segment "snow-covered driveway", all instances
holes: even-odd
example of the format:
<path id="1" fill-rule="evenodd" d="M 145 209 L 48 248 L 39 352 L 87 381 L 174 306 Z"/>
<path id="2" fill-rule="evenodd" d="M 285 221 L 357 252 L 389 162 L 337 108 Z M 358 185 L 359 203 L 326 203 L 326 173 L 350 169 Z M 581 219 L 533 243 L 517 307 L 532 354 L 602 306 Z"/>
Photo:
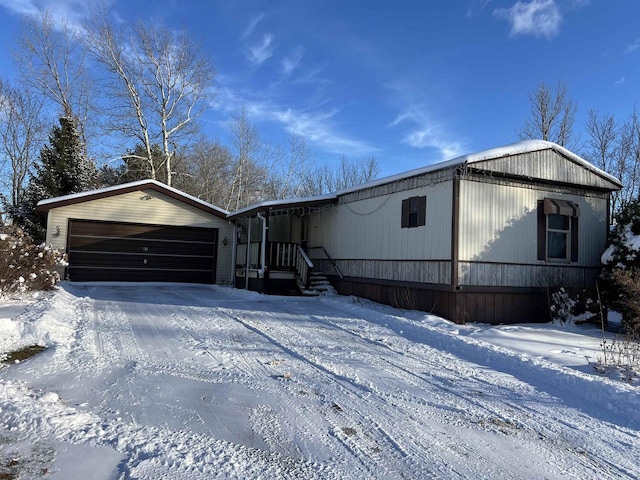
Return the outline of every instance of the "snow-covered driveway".
<path id="1" fill-rule="evenodd" d="M 53 478 L 82 478 L 83 472 L 92 472 L 91 478 L 421 478 L 637 478 L 640 474 L 640 404 L 638 388 L 594 377 L 466 337 L 432 323 L 403 317 L 401 311 L 361 305 L 347 298 L 282 298 L 208 286 L 143 285 L 135 286 L 66 284 L 53 298 L 33 305 L 24 315 L 36 321 L 49 322 L 54 347 L 34 359 L 0 370 L 0 436 L 6 444 L 24 445 L 36 438 L 50 453 Z"/>

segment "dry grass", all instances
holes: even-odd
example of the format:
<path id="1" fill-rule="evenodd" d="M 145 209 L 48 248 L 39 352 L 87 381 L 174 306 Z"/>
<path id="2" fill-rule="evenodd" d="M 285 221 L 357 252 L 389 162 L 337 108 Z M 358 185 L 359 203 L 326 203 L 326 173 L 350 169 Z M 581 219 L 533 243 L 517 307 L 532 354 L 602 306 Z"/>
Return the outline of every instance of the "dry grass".
<path id="1" fill-rule="evenodd" d="M 13 363 L 17 361 L 23 361 L 36 355 L 44 351 L 47 347 L 39 345 L 30 345 L 21 349 L 7 353 L 2 356 L 2 363 Z"/>

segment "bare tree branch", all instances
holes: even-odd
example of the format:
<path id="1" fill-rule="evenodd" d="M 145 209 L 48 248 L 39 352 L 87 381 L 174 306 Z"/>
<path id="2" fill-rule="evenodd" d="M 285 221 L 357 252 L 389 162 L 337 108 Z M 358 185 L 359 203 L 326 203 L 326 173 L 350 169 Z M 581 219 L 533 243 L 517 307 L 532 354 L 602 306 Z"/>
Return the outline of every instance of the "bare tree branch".
<path id="1" fill-rule="evenodd" d="M 30 90 L 21 90 L 0 79 L 0 172 L 5 187 L 10 192 L 7 199 L 14 208 L 22 202 L 29 172 L 37 156 L 39 150 L 46 138 L 47 123 L 43 117 L 43 99 L 34 95 Z"/>
<path id="2" fill-rule="evenodd" d="M 106 15 L 102 14 L 94 18 L 87 27 L 85 43 L 93 58 L 109 73 L 106 85 L 115 101 L 110 112 L 113 128 L 128 137 L 135 137 L 141 142 L 147 152 L 153 178 L 160 167 L 164 169 L 167 184 L 171 185 L 174 166 L 173 159 L 179 146 L 184 147 L 197 131 L 196 119 L 206 108 L 215 74 L 209 58 L 201 53 L 199 46 L 193 43 L 185 32 L 173 32 L 165 28 L 146 24 L 138 24 L 130 30 L 117 31 L 105 21 Z M 157 143 L 161 146 L 163 157 L 162 165 L 155 165 L 152 153 L 152 145 Z"/>
<path id="3" fill-rule="evenodd" d="M 535 92 L 529 96 L 531 110 L 523 128 L 519 133 L 520 139 L 540 139 L 550 141 L 569 148 L 575 148 L 576 144 L 573 140 L 573 127 L 577 104 L 568 97 L 566 84 L 558 83 L 555 91 L 542 81 Z"/>
<path id="4" fill-rule="evenodd" d="M 66 22 L 56 23 L 50 13 L 45 12 L 39 16 L 25 18 L 18 49 L 14 55 L 15 62 L 26 85 L 40 94 L 59 109 L 58 116 L 74 118 L 84 141 L 86 137 L 86 132 L 93 107 L 92 101 L 93 95 L 92 81 L 86 67 L 84 53 L 76 32 L 71 29 Z"/>

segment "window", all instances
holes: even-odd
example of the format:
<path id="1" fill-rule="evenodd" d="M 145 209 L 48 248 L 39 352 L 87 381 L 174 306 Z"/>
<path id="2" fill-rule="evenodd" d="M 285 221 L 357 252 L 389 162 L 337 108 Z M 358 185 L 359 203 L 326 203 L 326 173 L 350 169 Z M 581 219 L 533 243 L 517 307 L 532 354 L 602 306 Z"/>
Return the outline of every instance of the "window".
<path id="1" fill-rule="evenodd" d="M 417 196 L 415 197 L 411 197 L 402 201 L 402 209 L 401 228 L 412 228 L 426 225 L 426 196 Z"/>
<path id="2" fill-rule="evenodd" d="M 538 202 L 538 260 L 555 261 L 578 262 L 578 226 L 579 208 L 575 203 L 563 200 L 546 198 Z"/>
<path id="3" fill-rule="evenodd" d="M 570 224 L 569 217 L 561 214 L 550 214 L 545 216 L 547 217 L 547 258 L 555 260 L 569 260 L 568 256 L 570 243 Z"/>

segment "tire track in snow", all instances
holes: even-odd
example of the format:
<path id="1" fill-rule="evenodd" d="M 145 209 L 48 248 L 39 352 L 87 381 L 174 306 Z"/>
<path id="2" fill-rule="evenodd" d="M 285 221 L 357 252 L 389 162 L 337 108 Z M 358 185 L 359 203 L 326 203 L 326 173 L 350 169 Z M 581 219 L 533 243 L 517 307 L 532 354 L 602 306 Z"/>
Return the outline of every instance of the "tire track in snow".
<path id="1" fill-rule="evenodd" d="M 360 413 L 361 399 L 378 394 L 365 385 L 355 382 L 351 378 L 333 371 L 305 354 L 286 346 L 299 343 L 292 334 L 299 335 L 295 330 L 278 334 L 272 326 L 248 314 L 241 317 L 225 310 L 230 317 L 262 335 L 275 345 L 303 364 L 311 365 L 312 371 L 310 377 L 321 375 L 326 380 L 320 383 L 326 386 L 335 386 L 340 391 L 323 393 L 327 405 L 337 405 L 330 398 L 340 398 L 339 410 L 357 418 L 356 425 L 359 429 L 359 435 L 368 435 L 375 438 L 370 448 L 364 447 L 358 442 L 359 438 L 354 435 L 340 434 L 345 427 L 345 421 L 339 422 L 335 415 L 326 415 L 327 420 L 332 426 L 331 430 L 339 441 L 345 445 L 355 461 L 363 465 L 368 475 L 375 477 L 386 471 L 389 475 L 408 475 L 408 478 L 426 478 L 431 475 L 443 475 L 465 477 L 464 473 L 455 471 L 445 459 L 426 454 L 424 446 L 417 448 L 413 441 L 397 440 L 389 432 L 403 423 L 406 412 L 399 412 L 392 416 L 387 411 L 393 411 L 399 405 L 389 404 L 385 396 L 379 396 L 375 402 L 370 401 L 364 411 L 373 407 L 377 413 L 376 418 L 387 418 L 387 427 L 381 425 L 377 419 L 370 415 Z M 435 463 L 440 466 L 435 473 L 425 472 L 425 464 L 433 468 Z M 413 446 L 410 454 L 397 446 L 408 444 Z M 379 449 L 381 455 L 375 457 L 371 455 L 373 449 Z M 281 343 L 276 337 L 287 338 L 287 345 Z M 496 469 L 487 464 L 491 472 L 496 473 Z M 264 317 L 267 313 L 263 311 L 259 316 Z M 388 465 L 395 465 L 394 469 Z"/>
<path id="2" fill-rule="evenodd" d="M 467 402 L 467 407 L 471 406 L 480 407 L 492 416 L 486 417 L 481 416 L 475 420 L 475 425 L 481 425 L 483 430 L 503 432 L 506 429 L 515 429 L 514 433 L 521 434 L 520 430 L 524 425 L 528 425 L 532 444 L 535 448 L 540 446 L 534 441 L 542 436 L 539 431 L 545 424 L 545 412 L 535 412 L 537 417 L 535 423 L 526 419 L 531 417 L 531 412 L 521 408 L 517 403 L 508 402 L 495 406 L 495 399 L 500 397 L 495 395 L 490 401 L 480 400 L 474 397 L 464 397 L 459 394 L 460 386 L 458 385 L 454 388 L 450 386 L 444 386 L 445 390 Z M 601 473 L 597 476 L 608 475 L 614 478 L 618 475 L 628 473 L 622 468 L 605 458 L 600 457 L 598 461 L 594 460 L 593 455 L 584 455 L 585 451 L 571 447 L 572 443 L 566 440 L 567 429 L 561 431 L 547 432 L 542 448 L 536 448 L 542 457 L 558 458 L 556 465 L 564 465 L 568 473 L 575 470 L 575 465 L 568 465 L 566 461 L 560 463 L 561 457 L 555 454 L 556 448 L 573 453 L 575 462 L 586 467 L 587 472 L 592 472 L 594 465 Z M 525 412 L 524 418 L 515 418 L 513 414 L 506 417 L 502 413 L 511 410 Z M 313 325 L 301 325 L 302 336 L 308 335 Z M 492 385 L 491 379 L 482 379 L 486 385 Z M 313 332 L 312 339 L 316 341 L 318 330 Z M 349 335 L 359 336 L 350 331 L 342 330 Z M 291 339 L 291 334 L 285 334 L 284 337 Z M 521 382 L 514 380 L 510 383 L 518 384 Z M 437 384 L 437 388 L 443 388 L 442 384 Z M 435 367 L 441 367 L 441 364 L 434 364 Z M 280 339 L 284 336 L 276 334 Z M 287 326 L 291 331 L 290 322 Z M 319 319 L 312 316 L 314 321 Z M 376 359 L 374 355 L 369 359 Z M 332 333 L 333 339 L 336 334 Z"/>
<path id="3" fill-rule="evenodd" d="M 241 332 L 235 329 L 228 331 L 218 330 L 220 343 L 228 345 L 234 353 L 233 373 L 225 372 L 223 378 L 215 378 L 215 382 L 220 383 L 224 382 L 241 384 L 258 391 L 263 390 L 278 397 L 282 412 L 298 412 L 293 418 L 307 426 L 288 422 L 289 415 L 281 415 L 281 419 L 270 415 L 271 409 L 265 406 L 254 409 L 252 427 L 255 433 L 263 437 L 265 441 L 274 451 L 288 454 L 298 458 L 306 458 L 305 452 L 315 451 L 304 436 L 294 439 L 288 437 L 288 432 L 294 432 L 302 428 L 303 431 L 313 431 L 313 425 L 307 422 L 307 417 L 298 404 L 291 399 L 289 395 L 283 395 L 282 382 L 274 380 L 278 373 L 270 367 L 269 359 L 257 356 L 247 357 L 245 350 L 256 352 L 261 350 L 255 340 L 262 338 L 243 327 Z M 181 307 L 180 311 L 171 315 L 191 345 L 205 347 L 207 355 L 217 362 L 219 357 L 210 352 L 212 345 L 207 342 L 205 336 L 211 332 L 200 325 L 212 325 L 214 320 L 219 323 L 224 319 L 224 324 L 229 317 L 217 309 L 196 307 Z M 270 423 L 273 428 L 269 429 L 259 424 L 261 414 L 266 414 L 264 420 Z M 265 383 L 265 378 L 272 380 Z"/>
<path id="4" fill-rule="evenodd" d="M 251 325 L 264 335 L 266 331 L 270 333 L 265 337 L 270 341 L 284 350 L 295 358 L 297 356 L 299 360 L 310 362 L 309 357 L 314 356 L 314 352 L 308 352 L 300 353 L 296 350 L 287 349 L 282 343 L 276 340 L 276 338 L 287 338 L 287 345 L 296 344 L 307 344 L 310 342 L 296 342 L 294 338 L 288 333 L 275 333 L 271 332 L 271 327 L 266 325 L 265 322 L 255 318 L 257 316 L 243 311 L 242 319 L 241 317 L 232 313 L 235 310 L 225 310 L 231 317 L 242 322 L 245 326 L 249 326 L 246 321 L 248 317 L 261 323 L 265 328 L 261 329 L 256 327 L 254 323 Z M 358 383 L 354 383 L 352 379 L 347 376 L 341 374 L 335 369 L 328 368 L 315 362 L 314 365 L 317 368 L 321 367 L 325 376 L 328 376 L 328 384 L 335 377 L 344 382 L 342 383 L 348 385 L 350 390 L 356 387 L 364 387 L 365 394 L 367 390 L 367 387 Z M 400 423 L 402 419 L 400 415 L 397 420 L 389 421 L 390 426 L 385 428 L 377 422 L 373 422 L 371 418 L 363 417 L 360 423 L 364 425 L 372 423 L 376 423 L 378 431 L 386 433 L 390 438 L 392 436 L 387 432 L 394 430 L 394 424 Z M 259 313 L 258 315 L 263 318 L 269 318 L 279 314 L 289 314 L 288 311 L 268 312 L 263 309 Z M 483 460 L 481 454 L 478 461 L 485 463 L 486 469 L 490 472 L 496 473 L 496 467 Z M 416 450 L 418 457 L 423 450 L 424 450 L 423 445 L 419 445 L 413 442 L 415 452 Z M 306 335 L 309 331 L 313 331 L 313 325 L 305 325 L 303 329 Z M 440 474 L 444 474 L 445 471 L 448 476 L 455 474 L 449 469 L 445 468 Z M 354 392 L 355 398 L 359 398 L 363 396 L 363 391 L 358 392 Z M 351 451 L 360 462 L 361 453 L 359 452 L 355 453 Z M 378 418 L 384 418 L 384 412 L 380 412 L 382 413 L 375 416 Z M 432 416 L 437 416 L 437 410 L 432 410 Z M 282 326 L 282 322 L 276 321 L 274 325 Z M 351 410 L 357 411 L 358 405 L 354 405 Z M 391 444 L 399 444 L 399 441 L 392 440 Z M 269 303 L 264 305 L 273 308 L 273 304 Z M 339 424 L 336 429 L 334 425 L 333 429 L 335 431 L 339 431 Z M 466 452 L 458 452 L 458 454 L 466 455 Z M 369 471 L 374 471 L 376 468 L 369 468 Z M 412 443 L 410 436 L 409 437 L 409 444 Z M 336 393 L 335 397 L 340 397 L 340 395 Z M 302 315 L 303 318 L 306 313 L 305 311 Z M 397 405 L 390 405 L 393 407 L 397 407 Z M 459 424 L 465 424 L 464 422 L 459 422 Z M 446 465 L 446 461 L 441 462 Z M 314 339 L 312 336 L 311 338 L 312 342 Z M 469 422 L 465 422 L 467 426 Z M 392 446 L 389 450 L 393 450 Z M 464 474 L 460 474 L 460 476 L 464 476 Z M 295 332 L 299 334 L 301 332 Z"/>
<path id="5" fill-rule="evenodd" d="M 375 477 L 407 475 L 424 478 L 431 474 L 440 477 L 517 477 L 527 470 L 509 465 L 509 458 L 491 466 L 479 444 L 486 438 L 478 435 L 488 431 L 493 437 L 504 430 L 504 442 L 510 442 L 509 434 L 518 438 L 517 444 L 558 467 L 545 470 L 550 478 L 566 475 L 583 478 L 632 477 L 638 467 L 628 466 L 634 459 L 622 459 L 614 450 L 627 437 L 628 445 L 638 444 L 638 435 L 615 425 L 606 425 L 597 418 L 590 426 L 601 439 L 609 431 L 612 438 L 598 442 L 603 451 L 596 453 L 581 449 L 581 440 L 590 434 L 584 430 L 587 415 L 543 392 L 507 372 L 491 371 L 473 362 L 478 353 L 461 359 L 449 353 L 458 350 L 442 347 L 448 340 L 438 337 L 435 342 L 414 342 L 390 332 L 403 326 L 384 329 L 376 323 L 387 323 L 376 310 L 342 321 L 333 306 L 327 317 L 308 314 L 318 310 L 294 299 L 284 302 L 202 298 L 204 289 L 195 288 L 185 291 L 180 288 L 157 295 L 159 322 L 178 332 L 174 359 L 145 358 L 131 345 L 107 342 L 102 350 L 123 349 L 140 360 L 137 368 L 188 376 L 203 382 L 234 382 L 276 394 L 283 400 L 281 409 L 262 412 L 268 425 L 271 418 L 283 427 L 263 428 L 263 437 L 272 442 L 271 449 L 299 458 L 293 445 L 307 452 L 318 434 L 289 439 L 289 417 L 275 418 L 276 413 L 292 411 L 291 418 L 304 418 L 301 429 L 328 428 L 334 437 L 322 440 L 336 461 L 325 463 L 325 476 Z M 213 471 L 202 464 L 219 458 L 208 447 L 186 462 L 155 445 L 157 456 L 146 457 L 142 437 L 136 451 L 127 448 L 131 458 L 127 463 L 134 475 L 143 471 L 148 479 L 179 473 L 186 478 L 204 478 Z M 305 418 L 305 405 L 292 398 L 301 387 L 322 402 L 320 411 Z M 201 323 L 229 323 L 221 308 L 247 332 L 232 339 L 237 328 L 220 327 L 221 337 L 215 342 L 206 337 L 219 330 L 206 329 Z M 183 431 L 175 436 L 162 429 L 160 439 L 181 442 L 193 449 L 196 436 Z M 180 356 L 200 345 L 216 354 L 188 363 Z M 292 380 L 272 378 L 286 367 L 268 364 L 281 351 Z M 150 295 L 127 292 L 126 301 L 149 300 Z M 214 364 L 227 364 L 234 357 L 238 364 L 224 372 Z M 469 435 L 476 440 L 460 438 L 461 426 L 470 427 Z M 564 423 L 558 422 L 558 407 L 569 413 Z M 354 348 L 329 350 L 330 342 Z M 379 336 L 393 336 L 393 344 L 375 339 Z M 124 442 L 129 431 L 123 428 L 117 442 Z M 355 427 L 356 435 L 345 434 L 343 427 Z M 81 309 L 83 299 L 78 299 L 78 315 L 90 315 Z M 187 334 L 175 328 L 184 322 Z M 256 425 L 260 424 L 260 410 L 256 410 Z M 333 407 L 334 401 L 342 409 L 339 413 Z M 172 348 L 170 340 L 161 350 Z M 369 449 L 384 447 L 377 454 Z M 154 435 L 147 428 L 144 435 Z M 449 461 L 460 468 L 447 466 Z M 115 324 L 124 320 L 113 318 Z"/>
<path id="6" fill-rule="evenodd" d="M 535 442 L 531 443 L 541 454 L 557 460 L 556 464 L 564 463 L 571 472 L 576 467 L 561 461 L 561 457 L 555 452 L 564 451 L 574 454 L 574 462 L 586 467 L 587 471 L 599 470 L 598 478 L 605 475 L 611 478 L 616 478 L 620 475 L 627 475 L 632 473 L 622 466 L 629 459 L 610 460 L 618 455 L 615 447 L 605 452 L 600 451 L 592 452 L 572 446 L 580 443 L 580 437 L 573 434 L 576 429 L 572 423 L 564 422 L 566 428 L 557 428 L 557 422 L 550 422 L 555 412 L 543 410 L 536 410 L 522 406 L 522 404 L 539 404 L 540 402 L 527 397 L 534 391 L 536 396 L 545 395 L 552 403 L 557 401 L 545 393 L 537 392 L 534 388 L 525 383 L 525 389 L 519 387 L 524 383 L 518 379 L 501 376 L 500 382 L 492 377 L 501 373 L 488 372 L 484 368 L 473 368 L 473 382 L 480 381 L 489 392 L 495 390 L 498 383 L 508 380 L 509 392 L 521 392 L 517 397 L 493 393 L 489 400 L 486 390 L 481 390 L 481 396 L 476 397 L 459 393 L 469 388 L 461 388 L 459 381 L 455 386 L 439 381 L 434 381 L 435 377 L 414 376 L 431 384 L 438 389 L 457 397 L 488 414 L 474 421 L 485 428 L 495 425 L 494 430 L 502 431 L 505 427 L 514 428 L 519 432 L 525 430 L 532 439 L 538 438 L 545 441 L 541 447 Z M 419 363 L 430 363 L 432 367 L 449 370 L 456 378 L 465 378 L 466 371 L 455 368 L 461 362 L 433 363 L 431 355 L 418 355 L 410 349 L 396 350 L 389 345 L 383 344 L 387 348 L 402 355 L 403 360 L 410 356 Z M 311 316 L 314 320 L 336 328 L 349 335 L 375 343 L 361 331 L 345 329 L 335 322 L 317 316 Z M 381 356 L 370 356 L 370 362 L 390 361 Z"/>

